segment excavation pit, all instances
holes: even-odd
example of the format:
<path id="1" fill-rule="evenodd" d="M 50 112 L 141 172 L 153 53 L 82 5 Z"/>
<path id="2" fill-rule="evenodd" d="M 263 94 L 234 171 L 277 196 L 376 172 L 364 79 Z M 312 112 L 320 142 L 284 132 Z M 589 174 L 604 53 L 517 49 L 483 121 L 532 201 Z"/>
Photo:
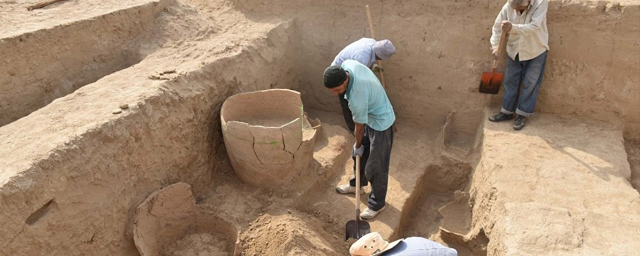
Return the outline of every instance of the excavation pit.
<path id="1" fill-rule="evenodd" d="M 549 1 L 549 58 L 536 111 L 522 131 L 515 132 L 509 123 L 487 123 L 487 117 L 498 110 L 501 98 L 477 93 L 479 75 L 491 65 L 488 41 L 491 25 L 504 1 L 405 1 L 401 3 L 353 1 L 253 1 L 219 0 L 105 1 L 64 1 L 38 10 L 26 11 L 25 6 L 35 1 L 1 1 L 0 18 L 7 36 L 0 39 L 0 72 L 0 227 L 1 255 L 139 255 L 134 235 L 136 209 L 150 194 L 179 182 L 191 185 L 197 216 L 161 230 L 181 230 L 179 234 L 155 244 L 158 254 L 183 254 L 203 252 L 233 253 L 235 240 L 240 241 L 244 255 L 269 254 L 347 255 L 349 243 L 344 243 L 344 223 L 354 218 L 355 197 L 337 194 L 334 187 L 351 178 L 353 136 L 345 126 L 338 101 L 322 84 L 322 72 L 341 49 L 361 37 L 370 37 L 364 6 L 369 3 L 377 36 L 392 40 L 398 52 L 384 64 L 387 93 L 398 117 L 389 175 L 387 208 L 369 224 L 387 239 L 420 235 L 458 249 L 459 256 L 493 255 L 633 255 L 640 250 L 637 240 L 640 220 L 639 173 L 640 110 L 638 66 L 639 34 L 640 3 L 636 0 L 613 1 Z M 302 100 L 284 121 L 271 117 L 253 126 L 280 131 L 260 144 L 278 151 L 236 150 L 226 142 L 221 107 L 233 95 L 273 89 L 295 89 Z M 269 175 L 255 171 L 250 175 L 238 171 L 237 164 L 246 164 L 231 151 L 252 152 L 255 162 L 277 159 L 272 165 L 295 166 L 288 157 L 295 153 L 284 142 L 281 148 L 271 145 L 284 138 L 283 128 L 299 117 L 303 127 L 315 127 L 312 117 L 306 126 L 301 104 L 309 115 L 322 121 L 322 129 L 315 129 L 314 143 L 297 168 L 280 168 Z"/>

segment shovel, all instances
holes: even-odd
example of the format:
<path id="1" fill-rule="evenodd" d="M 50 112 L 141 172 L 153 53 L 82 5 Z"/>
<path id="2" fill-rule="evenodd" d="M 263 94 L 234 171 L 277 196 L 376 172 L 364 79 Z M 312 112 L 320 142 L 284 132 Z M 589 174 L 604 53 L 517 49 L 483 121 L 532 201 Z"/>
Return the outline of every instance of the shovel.
<path id="1" fill-rule="evenodd" d="M 492 72 L 483 72 L 482 75 L 479 90 L 481 93 L 494 94 L 498 93 L 503 80 L 503 73 L 496 72 L 497 64 L 497 58 L 494 58 L 492 66 Z M 507 40 L 506 38 L 508 33 L 502 31 L 499 41 L 498 57 L 502 55 L 503 50 Z"/>
<path id="2" fill-rule="evenodd" d="M 346 223 L 345 232 L 346 235 L 344 240 L 348 240 L 350 238 L 358 239 L 364 235 L 370 233 L 370 227 L 369 223 L 360 219 L 360 160 L 360 156 L 356 154 L 356 171 L 355 169 L 356 177 L 356 215 L 355 220 L 351 220 Z"/>
<path id="3" fill-rule="evenodd" d="M 369 5 L 366 5 L 366 11 L 369 24 L 370 28 L 371 36 L 374 40 L 375 38 L 375 34 L 374 32 L 372 18 L 370 10 Z M 381 60 L 376 60 L 376 62 L 378 66 L 380 69 L 379 73 L 381 82 L 384 89 L 385 88 L 386 90 L 386 86 L 384 77 L 384 73 L 382 69 L 382 64 Z M 397 132 L 397 126 L 395 125 L 393 126 L 394 132 Z"/>
<path id="4" fill-rule="evenodd" d="M 366 11 L 370 28 L 371 36 L 374 40 L 375 38 L 375 34 L 373 28 L 372 18 L 371 13 L 369 7 L 369 5 L 366 5 Z M 384 89 L 386 86 L 383 72 L 382 67 L 382 63 L 380 60 L 376 60 L 378 67 L 382 68 L 381 69 L 379 72 L 380 76 L 380 80 Z"/>

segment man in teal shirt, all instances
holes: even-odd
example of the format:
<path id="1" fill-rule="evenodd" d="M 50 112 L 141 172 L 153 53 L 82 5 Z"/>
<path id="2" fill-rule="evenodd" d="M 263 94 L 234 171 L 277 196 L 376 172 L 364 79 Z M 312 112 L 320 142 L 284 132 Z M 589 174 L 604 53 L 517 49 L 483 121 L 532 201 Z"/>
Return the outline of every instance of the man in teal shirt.
<path id="1" fill-rule="evenodd" d="M 339 66 L 329 66 L 324 73 L 324 85 L 336 95 L 344 94 L 355 123 L 355 133 L 356 142 L 353 147 L 352 156 L 361 155 L 361 163 L 360 176 L 365 177 L 360 184 L 364 188 L 370 181 L 371 185 L 371 192 L 368 199 L 368 208 L 361 213 L 361 219 L 371 219 L 384 209 L 388 183 L 389 166 L 394 134 L 393 127 L 395 120 L 395 114 L 383 87 L 373 72 L 367 67 L 354 60 L 346 60 Z M 355 193 L 355 179 L 351 179 L 349 183 L 337 186 L 336 191 L 343 194 Z"/>
<path id="2" fill-rule="evenodd" d="M 340 66 L 346 60 L 355 60 L 375 71 L 381 72 L 380 68 L 374 65 L 376 60 L 388 60 L 395 52 L 395 48 L 391 41 L 386 39 L 377 41 L 371 38 L 363 38 L 350 44 L 340 51 L 331 64 L 331 66 Z M 354 132 L 354 124 L 348 104 L 343 94 L 338 95 L 338 97 L 341 105 L 343 116 L 347 125 L 351 132 Z"/>

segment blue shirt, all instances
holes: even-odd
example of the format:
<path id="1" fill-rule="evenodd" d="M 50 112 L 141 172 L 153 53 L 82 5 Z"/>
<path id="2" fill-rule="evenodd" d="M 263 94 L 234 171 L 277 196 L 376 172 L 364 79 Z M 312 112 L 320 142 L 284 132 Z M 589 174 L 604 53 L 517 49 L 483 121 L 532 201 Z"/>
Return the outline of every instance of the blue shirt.
<path id="1" fill-rule="evenodd" d="M 398 255 L 407 256 L 457 256 L 457 251 L 454 249 L 446 247 L 440 244 L 421 237 L 410 237 L 405 239 L 399 243 L 390 250 L 385 252 L 380 256 L 400 256 Z"/>
<path id="2" fill-rule="evenodd" d="M 342 63 L 341 67 L 349 72 L 349 81 L 344 98 L 348 101 L 354 122 L 364 124 L 377 131 L 386 131 L 395 121 L 395 114 L 385 91 L 380 82 L 373 72 L 367 67 L 354 60 L 346 60 Z"/>
<path id="3" fill-rule="evenodd" d="M 363 38 L 359 40 L 352 43 L 339 52 L 330 66 L 341 66 L 345 60 L 355 60 L 364 65 L 368 67 L 372 67 L 373 63 L 376 61 L 373 46 L 376 40 L 371 38 Z"/>

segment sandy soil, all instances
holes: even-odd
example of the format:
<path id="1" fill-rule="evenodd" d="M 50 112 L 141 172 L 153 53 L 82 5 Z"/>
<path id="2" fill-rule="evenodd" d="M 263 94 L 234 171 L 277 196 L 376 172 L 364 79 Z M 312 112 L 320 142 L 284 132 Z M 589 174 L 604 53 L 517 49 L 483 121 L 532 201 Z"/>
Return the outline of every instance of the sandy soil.
<path id="1" fill-rule="evenodd" d="M 165 256 L 195 256 L 218 255 L 232 255 L 232 253 L 224 244 L 226 243 L 226 239 L 221 237 L 216 237 L 208 233 L 197 233 L 186 236 L 167 245 L 163 249 Z"/>
<path id="2" fill-rule="evenodd" d="M 626 140 L 625 145 L 631 170 L 631 173 L 629 181 L 634 188 L 640 193 L 640 144 L 635 144 Z"/>
<path id="3" fill-rule="evenodd" d="M 210 185 L 218 168 L 216 158 L 225 156 L 216 154 L 222 146 L 218 128 L 220 105 L 231 94 L 246 90 L 268 89 L 277 84 L 293 84 L 293 78 L 285 74 L 293 72 L 288 64 L 293 48 L 283 46 L 287 32 L 291 28 L 287 21 L 252 25 L 239 14 L 224 6 L 218 6 L 216 16 L 198 12 L 191 6 L 176 3 L 157 15 L 153 30 L 155 38 L 143 52 L 162 44 L 162 50 L 145 52 L 146 58 L 138 64 L 104 77 L 75 91 L 16 121 L 0 127 L 0 139 L 3 143 L 0 174 L 1 240 L 5 241 L 2 254 L 17 255 L 59 254 L 70 255 L 137 255 L 132 240 L 131 209 L 153 191 L 178 181 L 190 183 L 197 192 Z M 171 69 L 177 71 L 166 76 L 167 80 L 149 79 L 150 75 Z M 283 64 L 258 77 L 245 75 L 260 72 L 273 62 Z M 119 115 L 111 112 L 125 102 L 130 106 Z M 253 64 L 239 63 L 233 58 L 253 58 Z M 128 13 L 128 18 L 134 19 L 135 13 Z M 271 48 L 268 55 L 261 50 Z M 42 41 L 42 46 L 54 43 Z M 23 246 L 27 240 L 32 246 Z"/>
<path id="4" fill-rule="evenodd" d="M 489 68 L 488 28 L 502 2 L 429 1 L 387 2 L 214 0 L 100 1 L 68 0 L 31 13 L 24 8 L 37 1 L 1 0 L 0 5 L 0 74 L 0 161 L 0 241 L 4 241 L 0 255 L 138 255 L 132 235 L 134 210 L 150 193 L 180 181 L 192 185 L 196 204 L 239 229 L 244 255 L 346 255 L 349 243 L 343 241 L 343 224 L 352 218 L 355 198 L 334 193 L 333 187 L 351 178 L 349 152 L 353 139 L 344 127 L 337 99 L 322 86 L 320 74 L 340 48 L 369 33 L 363 6 L 371 3 L 377 36 L 392 39 L 399 52 L 385 64 L 388 92 L 399 118 L 392 160 L 387 210 L 371 222 L 372 228 L 390 239 L 409 236 L 424 236 L 458 249 L 461 255 L 629 255 L 638 251 L 638 216 L 640 113 L 638 66 L 639 34 L 640 1 L 551 1 L 549 19 L 552 50 L 538 112 L 523 132 L 516 133 L 506 124 L 486 123 L 485 105 L 500 98 L 476 93 L 479 74 Z M 304 103 L 323 123 L 307 176 L 287 188 L 258 188 L 241 182 L 232 169 L 221 135 L 219 115 L 222 102 L 236 93 L 274 88 L 292 88 L 301 92 Z M 209 252 L 231 253 L 229 248 L 215 245 L 225 238 L 215 233 L 194 232 L 166 246 L 168 255 L 196 255 Z M 471 214 L 452 214 L 448 207 L 471 207 Z"/>
<path id="5" fill-rule="evenodd" d="M 241 239 L 245 242 L 244 251 L 245 255 L 325 255 L 348 255 L 348 244 L 342 243 L 339 238 L 326 231 L 328 229 L 335 232 L 335 223 L 324 223 L 319 219 L 309 215 L 301 214 L 290 214 L 290 210 L 287 214 L 273 216 L 269 214 L 264 215 L 255 220 L 255 221 L 243 235 Z"/>
<path id="6" fill-rule="evenodd" d="M 627 160 L 622 133 L 615 125 L 571 116 L 559 116 L 541 114 L 530 120 L 530 127 L 517 133 L 512 132 L 508 124 L 485 122 L 482 146 L 482 156 L 475 170 L 469 191 L 472 196 L 474 217 L 472 234 L 483 229 L 490 238 L 488 255 L 538 255 L 542 247 L 549 255 L 611 255 L 640 250 L 640 243 L 632 238 L 638 236 L 640 213 L 640 195 L 630 184 L 631 170 Z"/>
<path id="7" fill-rule="evenodd" d="M 3 38 L 7 38 L 32 32 L 43 29 L 47 29 L 77 21 L 94 17 L 146 3 L 151 1 L 128 0 L 115 2 L 109 1 L 77 1 L 71 0 L 53 4 L 41 9 L 29 11 L 26 8 L 45 1 L 35 0 L 18 1 L 14 0 L 1 0 L 0 5 L 3 14 L 0 18 L 0 22 L 4 25 L 0 29 L 0 34 Z"/>

